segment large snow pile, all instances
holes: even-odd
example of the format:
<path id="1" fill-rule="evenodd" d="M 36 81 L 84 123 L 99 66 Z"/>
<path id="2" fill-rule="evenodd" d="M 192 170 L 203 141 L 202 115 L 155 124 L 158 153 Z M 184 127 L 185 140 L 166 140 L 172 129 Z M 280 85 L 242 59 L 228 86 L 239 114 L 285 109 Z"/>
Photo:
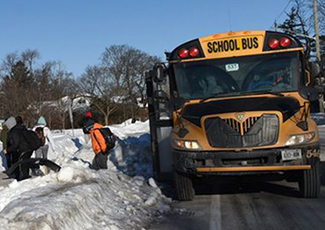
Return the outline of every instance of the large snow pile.
<path id="1" fill-rule="evenodd" d="M 71 130 L 57 133 L 53 132 L 56 143 L 56 152 L 49 152 L 49 158 L 59 164 L 62 168 L 59 173 L 52 172 L 42 177 L 36 177 L 19 182 L 14 181 L 6 187 L 0 187 L 0 230 L 13 229 L 140 229 L 145 227 L 158 216 L 169 211 L 171 199 L 165 197 L 150 176 L 151 172 L 150 141 L 148 131 L 148 123 L 138 122 L 134 124 L 126 123 L 110 127 L 119 138 L 118 143 L 112 152 L 108 164 L 109 169 L 96 171 L 89 169 L 89 165 L 94 155 L 89 144 L 84 143 L 82 130 L 74 130 L 74 137 Z"/>

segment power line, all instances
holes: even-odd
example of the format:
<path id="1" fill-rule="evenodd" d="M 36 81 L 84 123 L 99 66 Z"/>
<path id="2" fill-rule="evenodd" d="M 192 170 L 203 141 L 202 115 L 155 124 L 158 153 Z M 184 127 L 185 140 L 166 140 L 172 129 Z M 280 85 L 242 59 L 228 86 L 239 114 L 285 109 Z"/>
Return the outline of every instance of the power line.
<path id="1" fill-rule="evenodd" d="M 292 1 L 293 0 L 289 0 L 288 2 L 281 12 L 276 18 L 275 21 L 277 21 L 282 15 L 286 10 L 288 6 L 289 6 Z"/>

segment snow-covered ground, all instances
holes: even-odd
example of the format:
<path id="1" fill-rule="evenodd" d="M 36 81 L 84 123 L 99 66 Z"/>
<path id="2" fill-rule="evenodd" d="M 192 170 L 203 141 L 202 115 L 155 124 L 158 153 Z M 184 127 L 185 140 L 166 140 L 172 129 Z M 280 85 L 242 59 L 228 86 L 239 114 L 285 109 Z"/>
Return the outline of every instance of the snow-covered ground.
<path id="1" fill-rule="evenodd" d="M 15 180 L 5 187 L 0 187 L 0 230 L 39 229 L 92 229 L 144 229 L 151 221 L 170 210 L 171 199 L 164 196 L 152 178 L 149 126 L 148 122 L 139 122 L 132 124 L 128 121 L 122 124 L 111 126 L 111 131 L 119 137 L 115 149 L 111 152 L 107 170 L 94 171 L 88 168 L 94 156 L 90 143 L 85 145 L 82 130 L 63 130 L 65 132 L 53 131 L 56 152 L 49 151 L 49 158 L 61 166 L 61 171 L 57 173 L 51 172 L 42 177 L 36 177 L 19 182 Z"/>

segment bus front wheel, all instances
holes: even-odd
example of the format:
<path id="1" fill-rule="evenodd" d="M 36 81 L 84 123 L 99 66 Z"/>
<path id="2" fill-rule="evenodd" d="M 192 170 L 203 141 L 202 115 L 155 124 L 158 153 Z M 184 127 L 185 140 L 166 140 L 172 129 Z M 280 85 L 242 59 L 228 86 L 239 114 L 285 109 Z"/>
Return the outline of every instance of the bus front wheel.
<path id="1" fill-rule="evenodd" d="M 194 199 L 195 193 L 191 176 L 188 174 L 183 173 L 175 171 L 174 174 L 176 191 L 178 200 L 183 201 L 190 201 Z"/>
<path id="2" fill-rule="evenodd" d="M 300 193 L 303 198 L 316 198 L 319 196 L 320 192 L 320 183 L 321 185 L 320 176 L 320 162 L 319 158 L 311 158 L 309 161 L 310 166 L 311 164 L 311 169 L 302 171 L 302 175 L 300 176 L 299 183 L 299 187 Z"/>

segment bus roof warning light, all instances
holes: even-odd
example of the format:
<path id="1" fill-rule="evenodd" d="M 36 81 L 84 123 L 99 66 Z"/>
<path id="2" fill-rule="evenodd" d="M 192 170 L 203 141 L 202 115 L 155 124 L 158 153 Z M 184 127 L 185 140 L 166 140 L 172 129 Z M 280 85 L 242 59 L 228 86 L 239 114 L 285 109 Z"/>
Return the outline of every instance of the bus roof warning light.
<path id="1" fill-rule="evenodd" d="M 183 48 L 184 49 L 179 50 L 179 57 L 183 58 L 187 58 L 189 54 L 189 51 L 187 49 Z"/>
<path id="2" fill-rule="evenodd" d="M 279 43 L 280 43 L 278 39 L 274 38 L 270 40 L 269 43 L 269 47 L 272 49 L 277 49 L 279 47 Z"/>
<path id="3" fill-rule="evenodd" d="M 189 51 L 190 56 L 193 57 L 197 57 L 199 55 L 199 51 L 198 48 L 191 48 Z"/>
<path id="4" fill-rule="evenodd" d="M 291 44 L 291 40 L 287 37 L 283 37 L 280 42 L 280 46 L 284 48 L 289 47 Z"/>

